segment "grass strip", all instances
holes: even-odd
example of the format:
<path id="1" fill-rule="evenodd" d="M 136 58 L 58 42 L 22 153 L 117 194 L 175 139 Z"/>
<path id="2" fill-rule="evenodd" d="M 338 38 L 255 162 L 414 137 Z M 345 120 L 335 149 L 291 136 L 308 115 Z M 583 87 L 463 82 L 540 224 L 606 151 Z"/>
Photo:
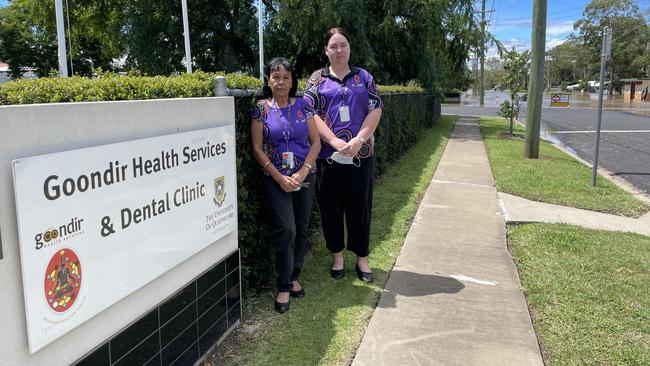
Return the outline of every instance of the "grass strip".
<path id="1" fill-rule="evenodd" d="M 568 206 L 631 217 L 639 217 L 648 211 L 649 207 L 609 181 L 598 175 L 596 188 L 591 185 L 591 169 L 544 141 L 540 141 L 539 159 L 528 159 L 524 157 L 524 147 L 523 130 L 520 126 L 516 126 L 514 137 L 507 136 L 507 124 L 505 119 L 484 117 L 480 119 L 480 126 L 498 191 L 512 194 L 531 200 Z"/>
<path id="2" fill-rule="evenodd" d="M 650 238 L 636 234 L 591 230 L 568 225 L 552 224 L 529 224 L 509 228 L 509 242 L 531 310 L 534 324 L 541 344 L 546 365 L 650 365 Z"/>
<path id="3" fill-rule="evenodd" d="M 278 315 L 272 311 L 275 292 L 267 292 L 246 301 L 241 327 L 219 347 L 206 363 L 232 365 L 349 365 L 352 360 L 401 248 L 421 198 L 427 188 L 441 158 L 457 117 L 446 116 L 425 132 L 418 143 L 390 168 L 386 174 L 375 183 L 374 192 L 370 263 L 375 277 L 374 283 L 366 284 L 358 280 L 354 272 L 355 256 L 346 252 L 346 278 L 336 281 L 329 277 L 331 259 L 322 239 L 317 244 L 311 257 L 307 259 L 300 280 L 308 295 L 303 299 L 292 299 L 290 311 L 283 315 Z"/>

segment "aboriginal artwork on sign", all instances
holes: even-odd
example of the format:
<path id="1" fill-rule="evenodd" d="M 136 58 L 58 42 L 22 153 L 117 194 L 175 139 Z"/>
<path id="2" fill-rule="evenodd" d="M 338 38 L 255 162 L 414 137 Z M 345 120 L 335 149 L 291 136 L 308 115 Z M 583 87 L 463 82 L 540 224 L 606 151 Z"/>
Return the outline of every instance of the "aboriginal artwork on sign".
<path id="1" fill-rule="evenodd" d="M 82 271 L 80 262 L 76 254 L 70 249 L 66 248 L 57 251 L 52 257 L 47 267 L 44 280 L 44 285 L 45 297 L 49 307 L 54 311 L 60 313 L 64 312 L 70 309 L 76 300 L 80 291 L 82 279 Z"/>

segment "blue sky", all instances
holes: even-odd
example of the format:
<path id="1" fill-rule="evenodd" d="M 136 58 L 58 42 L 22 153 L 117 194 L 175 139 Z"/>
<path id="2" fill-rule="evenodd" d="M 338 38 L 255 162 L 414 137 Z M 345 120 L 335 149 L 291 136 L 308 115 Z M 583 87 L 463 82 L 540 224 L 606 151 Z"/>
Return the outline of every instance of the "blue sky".
<path id="1" fill-rule="evenodd" d="M 488 30 L 509 49 L 513 46 L 519 51 L 530 49 L 532 22 L 532 0 L 486 0 L 486 11 L 494 10 L 494 12 L 487 13 L 485 17 L 489 20 Z M 546 48 L 549 49 L 563 42 L 573 30 L 573 24 L 582 17 L 583 10 L 590 0 L 549 0 L 547 4 Z M 644 11 L 650 7 L 650 3 L 646 0 L 636 0 L 635 3 Z M 488 50 L 488 56 L 496 56 L 496 48 Z M 477 0 L 474 7 L 480 12 L 481 6 L 481 1 Z"/>

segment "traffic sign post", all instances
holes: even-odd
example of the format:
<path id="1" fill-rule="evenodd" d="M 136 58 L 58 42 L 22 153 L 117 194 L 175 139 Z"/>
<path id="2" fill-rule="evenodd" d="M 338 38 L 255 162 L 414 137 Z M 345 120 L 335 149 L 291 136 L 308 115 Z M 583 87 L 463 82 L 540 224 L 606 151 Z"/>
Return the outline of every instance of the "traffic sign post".
<path id="1" fill-rule="evenodd" d="M 599 84 L 599 97 L 597 119 L 597 124 L 595 137 L 594 160 L 592 170 L 592 186 L 596 187 L 597 170 L 598 166 L 599 146 L 601 127 L 602 115 L 603 93 L 605 74 L 605 70 L 606 62 L 611 52 L 611 47 L 612 33 L 610 27 L 605 27 L 603 33 L 603 40 L 601 56 L 601 60 Z"/>

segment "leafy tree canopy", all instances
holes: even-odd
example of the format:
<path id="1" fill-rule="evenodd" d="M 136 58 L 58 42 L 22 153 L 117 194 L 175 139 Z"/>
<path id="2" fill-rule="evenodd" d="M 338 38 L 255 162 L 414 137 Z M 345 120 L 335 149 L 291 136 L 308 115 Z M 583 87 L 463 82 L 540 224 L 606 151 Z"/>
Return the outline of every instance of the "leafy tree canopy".
<path id="1" fill-rule="evenodd" d="M 602 44 L 602 33 L 605 26 L 609 26 L 613 32 L 611 56 L 607 64 L 607 77 L 616 81 L 622 78 L 641 77 L 647 75 L 650 71 L 650 64 L 646 46 L 650 41 L 650 28 L 637 4 L 631 0 L 592 0 L 585 8 L 581 18 L 574 25 L 574 32 L 564 44 L 555 47 L 549 53 L 552 60 L 551 73 L 551 80 L 557 84 L 564 80 L 576 82 L 580 79 L 593 80 L 598 77 Z"/>
<path id="2" fill-rule="evenodd" d="M 465 89 L 470 81 L 466 63 L 470 49 L 477 49 L 483 39 L 477 36 L 477 26 L 473 16 L 473 0 L 265 0 L 265 59 L 282 55 L 294 61 L 299 75 L 304 78 L 312 71 L 325 65 L 323 33 L 331 27 L 343 26 L 351 35 L 352 56 L 351 63 L 369 69 L 382 84 L 407 83 L 413 80 L 429 90 Z M 76 0 L 67 2 L 66 16 L 69 20 L 69 48 L 74 74 L 91 75 L 94 69 L 122 71 L 135 70 L 140 73 L 153 75 L 183 72 L 185 54 L 180 0 Z M 258 70 L 257 15 L 256 0 L 188 0 L 192 61 L 194 68 L 206 71 L 243 71 L 256 75 Z M 13 67 L 15 77 L 20 76 L 20 67 L 34 67 L 44 76 L 57 67 L 54 1 L 17 0 L 0 10 L 0 56 Z"/>

